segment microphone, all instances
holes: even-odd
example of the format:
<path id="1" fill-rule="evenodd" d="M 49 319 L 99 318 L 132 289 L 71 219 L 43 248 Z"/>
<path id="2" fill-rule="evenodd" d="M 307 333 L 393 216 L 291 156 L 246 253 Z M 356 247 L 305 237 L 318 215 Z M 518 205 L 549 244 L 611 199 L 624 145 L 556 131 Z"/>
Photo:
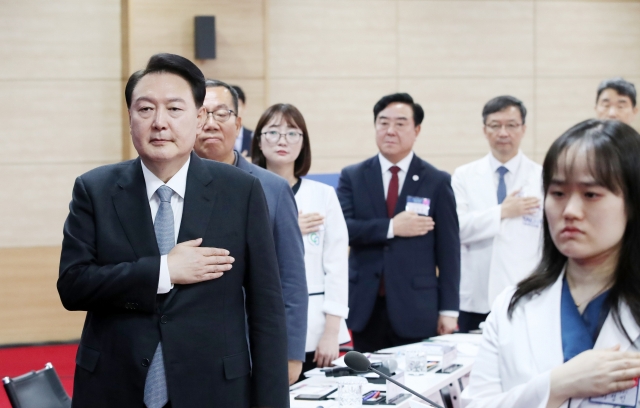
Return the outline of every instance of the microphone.
<path id="1" fill-rule="evenodd" d="M 326 377 L 333 377 L 348 376 L 356 374 L 356 371 L 351 368 L 347 367 L 327 367 L 320 370 L 325 374 Z M 384 374 L 391 375 L 397 368 L 397 361 L 394 359 L 390 359 L 380 362 L 372 363 L 372 367 L 380 369 Z"/>
<path id="2" fill-rule="evenodd" d="M 354 351 L 350 351 L 345 355 L 344 360 L 346 365 L 353 370 L 361 372 L 372 371 L 390 381 L 414 395 L 420 398 L 428 403 L 432 406 L 438 408 L 444 408 L 395 380 L 389 376 L 371 366 L 371 362 L 361 353 Z"/>

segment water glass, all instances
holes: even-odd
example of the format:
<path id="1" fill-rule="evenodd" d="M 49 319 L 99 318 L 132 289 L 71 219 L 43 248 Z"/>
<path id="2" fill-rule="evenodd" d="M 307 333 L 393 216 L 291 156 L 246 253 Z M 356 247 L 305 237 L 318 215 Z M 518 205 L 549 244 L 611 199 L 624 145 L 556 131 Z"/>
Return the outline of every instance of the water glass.
<path id="1" fill-rule="evenodd" d="M 337 400 L 340 408 L 358 408 L 362 407 L 363 387 L 367 382 L 366 378 L 354 376 L 337 377 L 338 390 L 337 391 Z"/>
<path id="2" fill-rule="evenodd" d="M 427 371 L 427 354 L 425 349 L 421 347 L 413 347 L 405 350 L 405 354 L 406 372 L 410 375 L 424 375 Z"/>

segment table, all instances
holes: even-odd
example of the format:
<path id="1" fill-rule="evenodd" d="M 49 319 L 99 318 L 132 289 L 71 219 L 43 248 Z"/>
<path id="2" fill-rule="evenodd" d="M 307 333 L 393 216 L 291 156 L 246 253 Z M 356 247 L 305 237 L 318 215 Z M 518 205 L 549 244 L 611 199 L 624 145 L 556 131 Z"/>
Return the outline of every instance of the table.
<path id="1" fill-rule="evenodd" d="M 450 395 L 454 407 L 459 406 L 459 396 L 462 387 L 466 385 L 465 380 L 472 369 L 481 335 L 456 334 L 445 336 L 441 336 L 429 340 L 441 341 L 456 344 L 458 349 L 458 356 L 455 363 L 463 366 L 450 374 L 435 374 L 436 369 L 421 376 L 413 376 L 405 375 L 405 385 L 441 405 L 446 407 L 441 397 L 441 390 Z M 294 399 L 295 391 L 290 398 L 291 408 L 331 408 L 339 406 L 334 400 L 321 401 L 302 401 Z M 336 383 L 334 377 L 314 376 L 306 379 L 303 383 L 316 385 Z M 399 355 L 406 348 L 415 345 L 409 345 L 382 350 L 381 352 L 395 353 L 398 358 L 399 371 L 404 368 L 403 356 Z M 415 396 L 397 405 L 375 405 L 371 407 L 386 407 L 409 408 L 411 400 L 427 403 Z M 386 390 L 386 384 L 367 384 L 372 389 Z M 438 359 L 438 356 L 428 356 L 429 359 Z M 341 364 L 341 360 L 337 359 L 334 363 Z"/>

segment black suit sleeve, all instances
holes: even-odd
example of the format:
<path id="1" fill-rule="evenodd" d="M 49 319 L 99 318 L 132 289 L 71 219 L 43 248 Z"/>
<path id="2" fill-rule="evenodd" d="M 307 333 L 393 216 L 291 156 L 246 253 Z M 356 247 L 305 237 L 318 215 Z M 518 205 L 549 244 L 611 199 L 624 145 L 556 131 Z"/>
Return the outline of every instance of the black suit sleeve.
<path id="1" fill-rule="evenodd" d="M 81 177 L 75 181 L 69 215 L 65 223 L 59 274 L 57 288 L 64 307 L 69 310 L 112 310 L 117 309 L 153 312 L 155 307 L 160 265 L 160 256 L 142 257 L 135 261 L 115 264 L 100 264 L 97 259 L 96 219 L 99 215 L 94 212 L 94 206 Z"/>
<path id="2" fill-rule="evenodd" d="M 375 245 L 384 244 L 387 240 L 387 236 L 390 220 L 389 218 L 380 218 L 360 219 L 356 218 L 355 197 L 351 176 L 345 168 L 341 173 L 337 190 L 337 193 L 347 226 L 349 235 L 349 246 Z"/>
<path id="3" fill-rule="evenodd" d="M 266 201 L 260 182 L 256 178 L 252 185 L 246 234 L 247 238 L 247 271 L 245 280 L 246 302 L 252 363 L 252 387 L 251 394 L 252 406 L 267 407 L 289 407 L 289 399 L 287 352 L 287 334 L 284 305 L 273 238 L 270 225 Z"/>
<path id="4" fill-rule="evenodd" d="M 456 210 L 456 203 L 450 181 L 450 177 L 447 173 L 446 179 L 441 182 L 435 195 L 433 217 L 435 224 L 434 232 L 436 236 L 435 243 L 436 264 L 439 270 L 438 286 L 439 310 L 459 311 L 460 258 L 459 225 Z"/>

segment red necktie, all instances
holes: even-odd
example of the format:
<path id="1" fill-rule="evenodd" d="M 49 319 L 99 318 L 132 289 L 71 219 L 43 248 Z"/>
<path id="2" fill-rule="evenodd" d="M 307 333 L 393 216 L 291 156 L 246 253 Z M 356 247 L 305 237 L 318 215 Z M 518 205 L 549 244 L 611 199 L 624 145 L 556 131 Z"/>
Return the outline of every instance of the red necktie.
<path id="1" fill-rule="evenodd" d="M 389 218 L 393 218 L 398 197 L 399 183 L 398 173 L 401 169 L 397 166 L 392 166 L 389 170 L 392 174 L 387 194 L 387 209 Z M 381 278 L 378 294 L 378 296 L 385 296 L 386 294 L 385 286 L 384 281 L 384 274 Z"/>
<path id="2" fill-rule="evenodd" d="M 393 166 L 388 170 L 393 174 L 390 181 L 387 196 L 387 209 L 389 218 L 393 218 L 398 197 L 399 183 L 398 173 L 401 169 L 397 166 Z"/>

